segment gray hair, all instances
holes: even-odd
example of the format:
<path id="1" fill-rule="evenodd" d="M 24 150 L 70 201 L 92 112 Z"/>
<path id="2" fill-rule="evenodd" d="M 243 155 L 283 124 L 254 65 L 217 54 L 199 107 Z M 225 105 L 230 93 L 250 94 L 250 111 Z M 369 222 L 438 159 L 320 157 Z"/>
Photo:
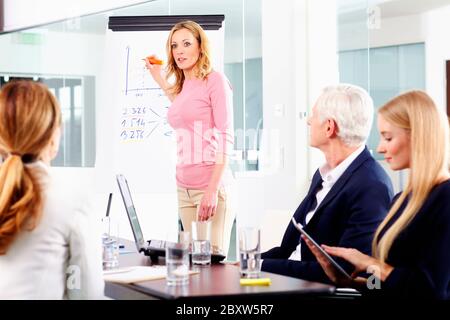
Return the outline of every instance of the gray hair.
<path id="1" fill-rule="evenodd" d="M 372 125 L 374 109 L 373 102 L 367 91 L 360 87 L 349 84 L 341 84 L 333 86 L 329 86 L 323 89 L 321 96 L 317 99 L 316 108 L 321 123 L 327 119 L 332 119 L 337 123 L 338 129 L 338 136 L 347 146 L 359 146 L 366 142 L 369 135 Z"/>

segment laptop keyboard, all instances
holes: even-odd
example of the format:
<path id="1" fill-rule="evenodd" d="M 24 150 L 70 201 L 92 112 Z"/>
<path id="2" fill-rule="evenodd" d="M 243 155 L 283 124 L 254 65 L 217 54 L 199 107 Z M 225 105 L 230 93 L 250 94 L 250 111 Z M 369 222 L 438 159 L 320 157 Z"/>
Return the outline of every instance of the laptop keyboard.
<path id="1" fill-rule="evenodd" d="M 160 240 L 150 240 L 149 243 L 149 247 L 156 249 L 165 249 L 166 245 L 166 241 Z"/>

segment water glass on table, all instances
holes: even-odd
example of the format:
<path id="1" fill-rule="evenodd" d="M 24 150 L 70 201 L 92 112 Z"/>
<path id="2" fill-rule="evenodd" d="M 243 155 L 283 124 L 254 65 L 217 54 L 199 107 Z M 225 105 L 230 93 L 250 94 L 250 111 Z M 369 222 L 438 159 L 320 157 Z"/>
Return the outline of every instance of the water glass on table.
<path id="1" fill-rule="evenodd" d="M 172 286 L 185 285 L 189 283 L 189 242 L 185 241 L 183 241 L 176 243 L 168 243 L 166 247 L 166 261 L 167 273 L 166 282 L 168 286 Z"/>
<path id="2" fill-rule="evenodd" d="M 192 221 L 191 229 L 192 235 L 192 265 L 211 265 L 211 221 Z"/>
<path id="3" fill-rule="evenodd" d="M 248 278 L 257 278 L 260 276 L 261 264 L 260 239 L 260 230 L 257 228 L 251 228 L 247 227 L 239 229 L 239 244 L 240 266 L 240 271 L 241 277 Z"/>
<path id="4" fill-rule="evenodd" d="M 102 218 L 102 226 L 103 230 L 102 235 L 102 251 L 103 269 L 108 270 L 116 268 L 119 266 L 119 225 L 116 219 L 113 219 L 109 216 Z"/>

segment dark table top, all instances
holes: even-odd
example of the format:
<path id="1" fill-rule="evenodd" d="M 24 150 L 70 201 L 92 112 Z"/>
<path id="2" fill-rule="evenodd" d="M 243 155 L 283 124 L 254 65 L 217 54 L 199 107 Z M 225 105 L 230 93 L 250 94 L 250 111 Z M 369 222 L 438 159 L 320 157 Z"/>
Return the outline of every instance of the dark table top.
<path id="1" fill-rule="evenodd" d="M 189 284 L 182 286 L 167 286 L 166 279 L 152 280 L 129 284 L 106 283 L 106 287 L 105 291 L 106 295 L 115 299 L 198 299 L 252 297 L 264 297 L 286 295 L 290 296 L 295 295 L 309 296 L 314 295 L 330 295 L 334 292 L 335 288 L 330 285 L 312 282 L 271 273 L 261 272 L 261 277 L 271 279 L 271 285 L 267 286 L 241 286 L 239 281 L 240 279 L 239 267 L 237 265 L 223 264 L 212 264 L 214 265 L 203 267 L 191 266 L 191 270 L 197 270 L 200 272 L 189 276 Z M 142 254 L 137 253 L 134 242 L 123 240 L 127 250 L 132 251 L 119 256 L 120 267 L 135 266 L 152 266 L 151 260 Z M 160 263 L 165 261 L 161 258 Z"/>

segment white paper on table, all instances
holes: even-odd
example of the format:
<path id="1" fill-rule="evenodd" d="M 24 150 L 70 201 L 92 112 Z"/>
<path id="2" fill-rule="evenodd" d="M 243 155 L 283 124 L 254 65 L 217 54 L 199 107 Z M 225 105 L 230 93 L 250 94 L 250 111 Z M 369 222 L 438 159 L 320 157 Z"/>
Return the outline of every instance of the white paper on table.
<path id="1" fill-rule="evenodd" d="M 103 279 L 108 282 L 129 283 L 152 280 L 161 279 L 165 278 L 167 274 L 167 270 L 166 266 L 133 266 L 135 267 L 119 268 L 120 269 L 107 270 L 103 272 Z"/>
<path id="2" fill-rule="evenodd" d="M 166 278 L 167 274 L 167 266 L 135 266 L 133 267 L 129 267 L 121 268 L 110 270 L 105 270 L 103 273 L 103 277 L 104 281 L 108 282 L 127 283 L 125 284 L 145 281 L 154 280 Z M 187 270 L 189 275 L 200 273 L 197 271 Z"/>

